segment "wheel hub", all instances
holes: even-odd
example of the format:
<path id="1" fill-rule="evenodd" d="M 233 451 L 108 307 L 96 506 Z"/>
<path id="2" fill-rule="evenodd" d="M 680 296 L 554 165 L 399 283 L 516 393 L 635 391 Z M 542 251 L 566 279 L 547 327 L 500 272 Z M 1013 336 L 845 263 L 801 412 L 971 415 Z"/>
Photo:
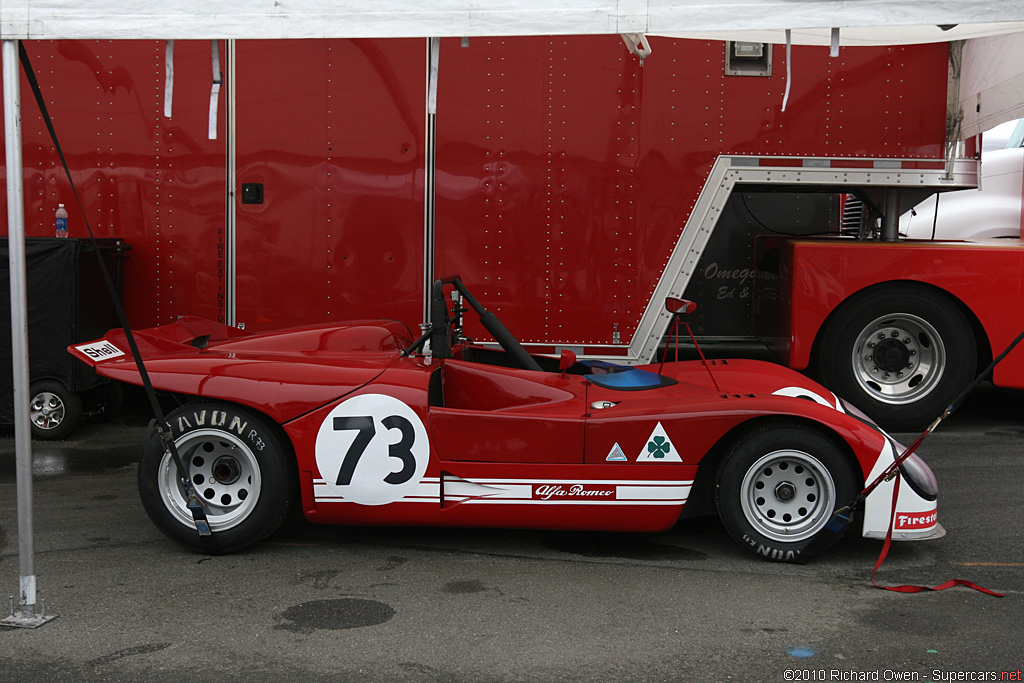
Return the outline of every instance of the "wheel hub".
<path id="1" fill-rule="evenodd" d="M 908 313 L 898 313 L 878 318 L 863 328 L 853 345 L 852 362 L 855 380 L 868 395 L 881 402 L 898 405 L 913 403 L 934 389 L 942 377 L 946 361 L 943 343 L 936 330 L 927 320 Z"/>
<path id="2" fill-rule="evenodd" d="M 896 373 L 913 368 L 910 364 L 911 356 L 910 349 L 902 340 L 889 338 L 875 345 L 873 356 L 874 363 L 882 372 Z"/>
<path id="3" fill-rule="evenodd" d="M 43 429 L 55 429 L 64 419 L 64 405 L 58 396 L 48 391 L 34 396 L 30 406 L 30 419 L 39 427 Z"/>
<path id="4" fill-rule="evenodd" d="M 835 484 L 826 467 L 814 456 L 798 450 L 780 450 L 765 455 L 752 465 L 744 477 L 742 484 L 741 506 L 748 521 L 758 532 L 771 539 L 786 542 L 798 542 L 809 538 L 827 522 L 836 498 Z"/>
<path id="5" fill-rule="evenodd" d="M 775 490 L 775 497 L 781 502 L 788 502 L 794 499 L 796 495 L 796 489 L 793 484 L 787 481 L 778 484 Z"/>
<path id="6" fill-rule="evenodd" d="M 176 439 L 176 445 L 197 494 L 202 498 L 210 525 L 215 532 L 231 528 L 245 519 L 257 502 L 262 486 L 260 471 L 255 455 L 246 443 L 231 433 L 213 429 L 193 431 Z M 180 481 L 169 453 L 165 452 L 161 465 L 160 489 L 166 508 L 184 524 L 194 525 L 187 503 L 187 494 Z"/>
<path id="7" fill-rule="evenodd" d="M 240 476 L 241 470 L 236 459 L 229 456 L 222 456 L 215 461 L 211 469 L 212 475 L 210 483 L 217 483 L 225 485 L 233 484 Z"/>

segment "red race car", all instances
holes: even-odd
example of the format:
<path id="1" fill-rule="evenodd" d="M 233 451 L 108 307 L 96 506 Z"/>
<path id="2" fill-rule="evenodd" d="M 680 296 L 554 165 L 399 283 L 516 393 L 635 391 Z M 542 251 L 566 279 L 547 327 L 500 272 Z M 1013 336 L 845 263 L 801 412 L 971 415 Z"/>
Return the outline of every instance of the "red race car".
<path id="1" fill-rule="evenodd" d="M 234 551 L 263 539 L 280 525 L 295 504 L 311 522 L 334 524 L 501 527 L 652 532 L 672 528 L 689 500 L 713 501 L 729 533 L 752 553 L 775 560 L 794 560 L 839 507 L 853 500 L 864 485 L 894 461 L 899 445 L 821 385 L 781 366 L 750 360 L 687 361 L 637 367 L 577 359 L 567 350 L 558 358 L 532 356 L 456 277 L 435 282 L 430 326 L 417 341 L 403 324 L 391 321 L 361 321 L 252 334 L 206 320 L 191 319 L 134 333 L 154 388 L 189 399 L 167 416 L 182 470 L 159 434 L 151 433 L 139 464 L 139 491 L 150 518 L 167 536 L 188 548 L 206 553 Z M 862 534 L 883 539 L 893 519 L 893 539 L 938 538 L 935 477 L 915 454 L 902 464 L 896 515 L 891 515 L 894 481 L 886 482 L 865 499 Z M 124 334 L 116 329 L 101 340 L 68 348 L 105 377 L 136 384 L 142 383 Z M 474 344 L 461 333 L 465 303 L 498 344 Z M 199 498 L 212 535 L 199 536 L 183 474 Z M 670 299 L 670 311 L 684 313 L 688 303 Z"/>

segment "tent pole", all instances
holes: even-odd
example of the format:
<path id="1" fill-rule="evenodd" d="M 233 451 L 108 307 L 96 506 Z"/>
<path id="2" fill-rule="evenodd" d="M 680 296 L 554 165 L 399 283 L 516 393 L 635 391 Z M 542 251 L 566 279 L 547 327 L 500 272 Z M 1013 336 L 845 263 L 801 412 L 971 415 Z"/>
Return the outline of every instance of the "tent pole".
<path id="1" fill-rule="evenodd" d="M 431 322 L 431 304 L 433 289 L 435 261 L 436 199 L 436 123 L 438 75 L 440 44 L 440 37 L 427 38 L 427 91 L 424 163 L 424 239 L 423 324 Z"/>
<path id="2" fill-rule="evenodd" d="M 31 430 L 29 408 L 29 379 L 24 199 L 22 164 L 22 137 L 20 107 L 20 72 L 17 40 L 2 40 L 3 89 L 7 179 L 12 351 L 14 402 L 20 585 L 18 609 L 12 607 L 10 616 L 0 621 L 1 625 L 34 628 L 56 617 L 45 613 L 45 608 L 37 611 L 36 579 L 34 567 Z"/>

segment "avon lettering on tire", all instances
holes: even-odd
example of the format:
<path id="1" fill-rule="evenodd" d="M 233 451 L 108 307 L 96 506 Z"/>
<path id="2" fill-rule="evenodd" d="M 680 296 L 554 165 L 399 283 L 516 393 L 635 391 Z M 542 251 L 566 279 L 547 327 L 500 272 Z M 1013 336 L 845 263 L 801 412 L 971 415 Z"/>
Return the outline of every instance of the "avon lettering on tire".
<path id="1" fill-rule="evenodd" d="M 289 443 L 266 417 L 235 405 L 203 402 L 184 405 L 168 415 L 177 450 L 191 482 L 202 501 L 213 533 L 211 537 L 199 537 L 187 504 L 187 498 L 171 456 L 155 431 L 150 434 L 139 464 L 139 489 L 144 507 L 155 525 L 171 539 L 192 550 L 209 553 L 231 552 L 260 541 L 277 529 L 297 500 L 298 491 L 295 459 Z"/>

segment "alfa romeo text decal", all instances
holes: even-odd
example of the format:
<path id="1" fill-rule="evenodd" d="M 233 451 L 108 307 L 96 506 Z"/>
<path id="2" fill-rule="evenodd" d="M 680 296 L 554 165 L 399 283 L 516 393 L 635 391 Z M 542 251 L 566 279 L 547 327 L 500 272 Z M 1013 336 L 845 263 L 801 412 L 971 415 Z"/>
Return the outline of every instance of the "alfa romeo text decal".
<path id="1" fill-rule="evenodd" d="M 335 495 L 352 502 L 369 505 L 381 505 L 397 501 L 416 489 L 426 471 L 429 455 L 429 444 L 426 431 L 418 415 L 406 404 L 390 396 L 379 394 L 367 394 L 343 401 L 330 412 L 319 428 L 315 449 L 316 463 L 329 495 Z"/>
<path id="2" fill-rule="evenodd" d="M 613 485 L 585 485 L 576 483 L 564 485 L 556 484 L 548 484 L 535 487 L 533 499 L 547 500 L 568 498 L 575 499 L 597 499 L 614 500 L 617 487 Z"/>

